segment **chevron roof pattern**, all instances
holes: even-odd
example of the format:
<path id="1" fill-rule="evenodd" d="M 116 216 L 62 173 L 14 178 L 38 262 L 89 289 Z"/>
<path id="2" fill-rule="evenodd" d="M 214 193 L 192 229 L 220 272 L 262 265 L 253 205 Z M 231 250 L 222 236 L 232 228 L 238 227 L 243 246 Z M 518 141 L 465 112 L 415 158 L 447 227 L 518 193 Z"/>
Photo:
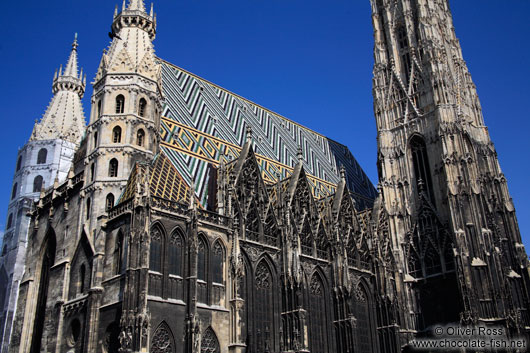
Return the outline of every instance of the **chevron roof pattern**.
<path id="1" fill-rule="evenodd" d="M 348 186 L 353 193 L 359 210 L 371 206 L 376 194 L 376 190 L 347 147 L 286 118 L 224 89 L 189 72 L 159 58 L 162 68 L 162 79 L 165 104 L 161 126 L 162 143 L 161 148 L 187 183 L 191 185 L 191 179 L 195 180 L 196 192 L 203 205 L 207 202 L 208 164 L 217 165 L 222 154 L 229 160 L 237 157 L 241 148 L 245 142 L 247 126 L 251 126 L 254 152 L 259 156 L 264 179 L 272 182 L 278 179 L 288 177 L 297 160 L 297 148 L 302 147 L 304 168 L 309 175 L 314 195 L 318 199 L 334 192 L 334 185 L 340 181 L 339 168 L 345 166 Z"/>

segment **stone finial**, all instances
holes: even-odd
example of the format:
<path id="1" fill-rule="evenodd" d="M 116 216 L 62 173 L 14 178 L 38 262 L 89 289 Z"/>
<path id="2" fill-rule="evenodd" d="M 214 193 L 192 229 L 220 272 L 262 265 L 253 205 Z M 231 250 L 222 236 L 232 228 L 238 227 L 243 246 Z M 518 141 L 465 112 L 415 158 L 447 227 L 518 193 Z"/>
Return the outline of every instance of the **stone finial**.
<path id="1" fill-rule="evenodd" d="M 299 162 L 299 163 L 303 162 L 303 154 L 302 147 L 300 146 L 298 146 L 297 153 L 297 158 Z"/>
<path id="2" fill-rule="evenodd" d="M 342 166 L 341 164 L 340 169 L 340 176 L 342 180 L 345 180 L 346 178 L 346 170 L 343 164 Z"/>
<path id="3" fill-rule="evenodd" d="M 249 125 L 247 125 L 246 130 L 246 141 L 249 142 L 252 140 L 252 127 Z"/>
<path id="4" fill-rule="evenodd" d="M 418 188 L 419 192 L 424 192 L 425 190 L 425 184 L 423 180 L 423 179 L 419 178 L 421 179 L 418 179 Z"/>

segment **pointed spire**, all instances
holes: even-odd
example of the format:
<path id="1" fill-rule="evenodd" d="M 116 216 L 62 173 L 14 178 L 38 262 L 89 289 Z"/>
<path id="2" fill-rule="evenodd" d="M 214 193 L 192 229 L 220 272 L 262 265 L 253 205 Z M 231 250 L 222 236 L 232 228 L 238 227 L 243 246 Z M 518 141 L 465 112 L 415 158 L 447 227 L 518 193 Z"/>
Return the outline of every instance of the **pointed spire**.
<path id="1" fill-rule="evenodd" d="M 116 4 L 114 13 L 113 18 L 116 18 L 118 14 L 118 5 Z"/>
<path id="2" fill-rule="evenodd" d="M 69 58 L 64 72 L 64 76 L 68 76 L 75 77 L 77 78 L 78 70 L 77 49 L 78 45 L 77 38 L 77 33 L 75 33 L 75 36 L 74 41 L 72 45 L 72 50 Z"/>
<path id="3" fill-rule="evenodd" d="M 129 5 L 127 9 L 128 10 L 139 10 L 145 12 L 145 8 L 144 1 L 142 0 L 129 0 Z"/>
<path id="4" fill-rule="evenodd" d="M 152 18 L 154 14 L 154 5 L 155 4 L 151 3 L 150 16 Z"/>

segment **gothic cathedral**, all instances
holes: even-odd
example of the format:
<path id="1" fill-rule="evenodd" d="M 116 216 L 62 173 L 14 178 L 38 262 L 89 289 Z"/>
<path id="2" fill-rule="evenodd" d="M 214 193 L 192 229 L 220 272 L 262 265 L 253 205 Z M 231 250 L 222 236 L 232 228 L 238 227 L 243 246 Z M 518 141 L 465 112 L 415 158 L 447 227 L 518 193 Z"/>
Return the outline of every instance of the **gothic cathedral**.
<path id="1" fill-rule="evenodd" d="M 375 189 L 347 147 L 155 56 L 156 16 L 152 6 L 149 12 L 142 0 L 130 0 L 113 17 L 110 46 L 104 51 L 94 80 L 89 121 L 86 127 L 80 101 L 86 84 L 77 67 L 77 39 L 66 67 L 54 80 L 54 98 L 43 119 L 36 124 L 29 143 L 19 151 L 4 250 L 0 259 L 0 284 L 6 283 L 7 296 L 0 292 L 2 352 L 19 353 L 66 352 L 237 353 L 305 352 L 309 353 L 400 352 L 417 336 L 435 324 L 490 325 L 505 327 L 510 336 L 528 336 L 530 324 L 528 312 L 530 283 L 528 259 L 519 233 L 514 207 L 481 111 L 479 100 L 456 38 L 447 0 L 371 0 L 375 39 L 373 81 L 374 112 L 377 126 L 379 184 Z M 39 165 L 51 163 L 44 176 Z"/>

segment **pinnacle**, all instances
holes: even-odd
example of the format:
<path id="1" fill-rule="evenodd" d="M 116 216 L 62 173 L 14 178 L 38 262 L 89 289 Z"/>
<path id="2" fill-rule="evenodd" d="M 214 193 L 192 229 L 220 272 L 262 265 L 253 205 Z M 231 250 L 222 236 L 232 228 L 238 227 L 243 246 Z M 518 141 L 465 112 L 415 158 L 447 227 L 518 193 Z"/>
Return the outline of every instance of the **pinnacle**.
<path id="1" fill-rule="evenodd" d="M 145 8 L 144 1 L 142 0 L 129 0 L 129 5 L 127 9 L 130 10 L 139 10 L 145 12 Z"/>
<path id="2" fill-rule="evenodd" d="M 74 41 L 72 44 L 72 50 L 66 66 L 64 71 L 63 76 L 67 76 L 76 77 L 77 79 L 78 70 L 77 49 L 78 45 L 77 38 L 77 32 L 75 35 Z"/>

